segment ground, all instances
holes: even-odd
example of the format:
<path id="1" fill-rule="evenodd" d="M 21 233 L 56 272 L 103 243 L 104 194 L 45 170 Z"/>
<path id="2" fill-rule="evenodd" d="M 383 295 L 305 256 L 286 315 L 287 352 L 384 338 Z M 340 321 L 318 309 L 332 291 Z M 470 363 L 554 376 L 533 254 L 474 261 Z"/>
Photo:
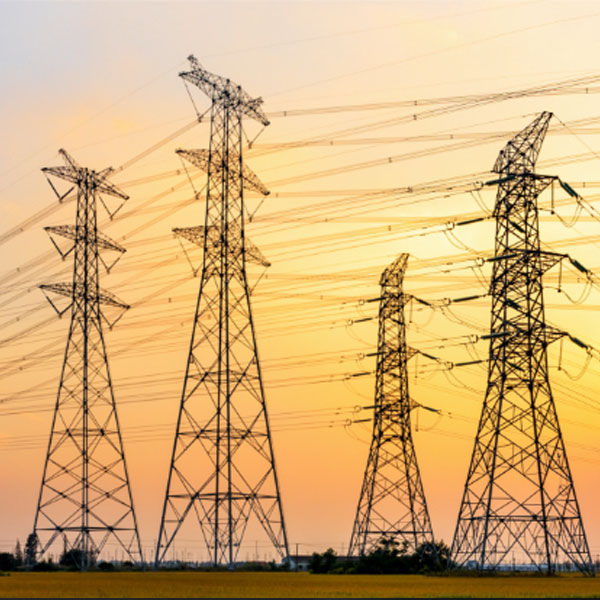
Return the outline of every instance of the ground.
<path id="1" fill-rule="evenodd" d="M 590 578 L 577 575 L 565 575 L 553 577 L 533 576 L 461 577 L 449 576 L 397 575 L 313 575 L 305 573 L 149 572 L 98 573 L 60 573 L 14 573 L 0 578 L 0 597 L 155 597 L 240 597 L 255 598 L 278 597 L 505 597 L 519 598 L 536 597 L 581 597 L 600 598 L 600 578 Z"/>

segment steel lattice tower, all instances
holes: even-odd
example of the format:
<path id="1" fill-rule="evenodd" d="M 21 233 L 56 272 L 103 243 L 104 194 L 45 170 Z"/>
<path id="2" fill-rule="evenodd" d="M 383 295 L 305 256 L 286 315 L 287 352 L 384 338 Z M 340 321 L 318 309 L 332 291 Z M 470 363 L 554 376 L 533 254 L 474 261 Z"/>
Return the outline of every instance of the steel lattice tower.
<path id="1" fill-rule="evenodd" d="M 349 555 L 361 555 L 374 549 L 383 538 L 394 538 L 398 541 L 406 543 L 407 551 L 414 552 L 425 543 L 434 547 L 433 533 L 412 438 L 410 412 L 414 406 L 409 398 L 407 362 L 416 352 L 406 345 L 404 306 L 411 297 L 403 292 L 403 280 L 409 254 L 402 254 L 383 271 L 380 281 L 381 289 L 380 301 L 373 434 L 349 548 Z"/>
<path id="2" fill-rule="evenodd" d="M 70 308 L 71 320 L 33 530 L 38 539 L 41 556 L 53 546 L 61 550 L 74 550 L 81 569 L 86 569 L 100 554 L 107 543 L 116 543 L 129 560 L 142 562 L 141 548 L 102 328 L 106 316 L 100 305 L 108 306 L 121 313 L 129 307 L 99 287 L 99 262 L 106 264 L 101 256 L 103 251 L 121 253 L 126 250 L 97 230 L 97 200 L 101 195 L 117 197 L 123 201 L 129 198 L 105 179 L 113 170 L 108 168 L 98 172 L 82 167 L 64 150 L 59 150 L 67 165 L 41 169 L 45 173 L 71 182 L 77 190 L 76 226 L 46 227 L 54 244 L 64 258 L 74 252 L 73 283 L 48 284 L 40 286 L 60 316 Z M 70 298 L 70 306 L 60 312 L 48 294 L 59 294 Z M 72 241 L 71 247 L 64 253 L 55 240 L 55 235 Z"/>
<path id="3" fill-rule="evenodd" d="M 494 212 L 496 220 L 495 254 L 490 289 L 492 300 L 488 380 L 486 393 L 452 546 L 452 559 L 457 566 L 492 570 L 509 563 L 515 553 L 519 562 L 528 561 L 541 571 L 554 572 L 561 561 L 570 563 L 586 574 L 594 572 L 548 377 L 547 345 L 564 334 L 545 324 L 542 274 L 565 256 L 541 251 L 538 224 L 537 196 L 555 177 L 534 174 L 534 167 L 552 115 L 544 112 L 510 141 L 500 153 L 494 167 L 499 176 L 497 197 Z"/>
<path id="4" fill-rule="evenodd" d="M 179 76 L 195 85 L 212 99 L 210 150 L 177 151 L 181 156 L 208 173 L 205 226 L 175 229 L 175 233 L 203 247 L 203 267 L 164 503 L 156 553 L 157 566 L 164 558 L 187 517 L 196 520 L 212 563 L 233 566 L 252 515 L 256 518 L 269 543 L 283 561 L 289 558 L 288 546 L 257 349 L 245 263 L 250 261 L 268 265 L 256 247 L 245 238 L 243 188 L 249 187 L 264 194 L 269 194 L 256 176 L 242 162 L 242 119 L 245 115 L 265 125 L 270 124 L 261 108 L 262 98 L 252 99 L 240 87 L 229 80 L 207 72 L 190 56 L 191 70 Z"/>

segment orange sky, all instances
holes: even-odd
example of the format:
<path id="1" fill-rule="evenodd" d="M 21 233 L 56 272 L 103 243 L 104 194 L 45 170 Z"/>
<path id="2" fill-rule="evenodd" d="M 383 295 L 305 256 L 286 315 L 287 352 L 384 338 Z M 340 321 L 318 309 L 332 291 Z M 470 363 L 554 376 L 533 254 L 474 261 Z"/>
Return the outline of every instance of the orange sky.
<path id="1" fill-rule="evenodd" d="M 61 164 L 56 152 L 62 146 L 92 169 L 131 164 L 113 179 L 132 197 L 116 221 L 101 218 L 103 231 L 126 246 L 129 251 L 102 284 L 133 307 L 106 338 L 143 544 L 149 553 L 156 536 L 198 284 L 170 228 L 202 224 L 204 204 L 196 202 L 174 149 L 207 147 L 208 125 L 199 125 L 143 157 L 141 153 L 194 119 L 194 109 L 177 74 L 192 52 L 208 70 L 230 77 L 254 96 L 262 96 L 272 123 L 263 131 L 255 121 L 244 124 L 248 140 L 257 137 L 245 160 L 272 192 L 264 202 L 248 193 L 248 235 L 272 263 L 266 274 L 252 265 L 253 308 L 289 538 L 302 552 L 347 546 L 370 438 L 369 423 L 344 424 L 367 417 L 373 394 L 373 376 L 345 379 L 346 374 L 374 370 L 374 360 L 362 357 L 376 345 L 376 321 L 352 322 L 376 314 L 376 305 L 360 302 L 378 295 L 379 273 L 401 252 L 410 252 L 406 289 L 425 298 L 436 299 L 485 292 L 486 266 L 479 282 L 468 261 L 463 270 L 441 271 L 442 263 L 492 253 L 493 223 L 456 228 L 456 241 L 430 227 L 480 213 L 493 205 L 495 189 L 484 189 L 480 197 L 457 190 L 416 194 L 380 191 L 455 177 L 472 182 L 494 178 L 489 172 L 504 142 L 545 109 L 557 115 L 540 156 L 539 172 L 561 175 L 593 203 L 597 192 L 598 123 L 572 124 L 577 120 L 599 118 L 596 92 L 523 98 L 421 118 L 431 108 L 458 106 L 451 97 L 527 88 L 597 73 L 595 40 L 600 12 L 595 2 L 422 2 L 249 2 L 72 4 L 7 2 L 0 4 L 0 61 L 4 82 L 0 193 L 3 234 L 56 202 L 39 168 Z M 67 319 L 55 319 L 23 335 L 53 314 L 36 285 L 70 279 L 70 266 L 56 255 L 41 227 L 73 222 L 74 203 L 67 203 L 3 241 L 0 269 L 0 367 L 3 371 L 0 401 L 0 473 L 6 492 L 0 499 L 0 546 L 7 550 L 31 528 L 66 335 Z M 415 442 L 436 536 L 450 543 L 486 382 L 486 369 L 476 366 L 444 372 L 421 358 L 411 363 L 410 391 L 417 402 L 440 409 L 443 416 L 415 410 Z M 559 344 L 550 350 L 551 379 L 592 552 L 600 555 L 600 519 L 597 509 L 600 364 L 594 358 L 580 380 L 570 380 L 585 364 L 585 353 L 565 341 L 559 370 Z M 487 354 L 485 342 L 458 345 L 489 326 L 489 303 L 485 299 L 454 308 L 452 315 L 415 307 L 408 332 L 409 343 L 452 363 Z M 547 320 L 600 348 L 597 288 L 579 306 L 557 292 L 558 269 L 546 276 Z M 569 229 L 547 211 L 540 212 L 542 240 L 598 272 L 596 220 L 582 218 Z M 573 270 L 564 269 L 563 289 L 575 299 L 586 289 Z M 562 191 L 555 192 L 559 215 L 566 220 L 575 210 Z M 310 111 L 366 103 L 377 104 L 370 110 Z M 179 548 L 196 554 L 202 545 L 187 537 Z M 402 105 L 401 101 L 447 98 L 432 104 Z M 209 104 L 199 91 L 193 97 L 202 112 Z M 256 552 L 251 536 L 241 556 Z M 550 192 L 544 193 L 539 206 L 550 208 Z M 312 145 L 282 147 L 309 138 Z M 200 251 L 186 248 L 199 265 Z M 205 175 L 198 173 L 194 185 L 201 188 Z M 411 159 L 407 154 L 440 148 Z M 380 166 L 359 166 L 379 159 Z"/>

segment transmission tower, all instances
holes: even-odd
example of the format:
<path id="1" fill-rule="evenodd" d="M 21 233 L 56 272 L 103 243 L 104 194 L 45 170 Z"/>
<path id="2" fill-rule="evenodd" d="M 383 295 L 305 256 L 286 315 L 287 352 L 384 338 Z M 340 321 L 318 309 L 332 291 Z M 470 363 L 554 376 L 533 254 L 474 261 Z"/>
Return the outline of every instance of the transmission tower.
<path id="1" fill-rule="evenodd" d="M 414 405 L 410 400 L 408 388 L 407 362 L 416 352 L 406 346 L 404 307 L 410 296 L 405 294 L 401 288 L 409 254 L 402 254 L 383 271 L 380 281 L 381 285 L 373 431 L 372 440 L 349 547 L 349 555 L 362 555 L 376 548 L 382 539 L 394 538 L 401 543 L 405 543 L 409 552 L 422 551 L 426 545 L 434 549 L 434 539 L 411 432 L 410 412 Z"/>
<path id="2" fill-rule="evenodd" d="M 494 212 L 496 220 L 495 254 L 490 289 L 492 300 L 488 380 L 486 393 L 453 541 L 452 559 L 457 566 L 493 570 L 514 560 L 534 565 L 539 571 L 554 572 L 560 562 L 570 563 L 586 574 L 594 572 L 548 377 L 547 345 L 565 334 L 545 324 L 542 278 L 544 272 L 559 262 L 563 255 L 540 251 L 537 197 L 555 177 L 534 174 L 534 168 L 552 113 L 544 112 L 511 140 L 500 153 L 493 169 L 500 177 L 493 182 L 499 185 Z"/>
<path id="3" fill-rule="evenodd" d="M 109 255 L 120 257 L 125 249 L 97 230 L 97 198 L 108 208 L 102 196 L 113 196 L 121 203 L 129 198 L 105 179 L 113 170 L 108 168 L 98 172 L 82 167 L 65 150 L 59 150 L 66 165 L 41 169 L 48 176 L 54 176 L 74 184 L 62 198 L 75 189 L 77 194 L 76 222 L 74 226 L 46 227 L 51 240 L 64 258 L 73 253 L 73 281 L 69 283 L 46 284 L 39 286 L 60 316 L 70 309 L 71 320 L 33 529 L 41 557 L 52 547 L 61 551 L 69 551 L 81 570 L 85 570 L 95 561 L 107 544 L 120 549 L 127 559 L 136 562 L 142 561 L 141 548 L 103 333 L 103 321 L 111 326 L 128 307 L 113 295 L 99 287 L 99 265 L 104 264 L 109 270 L 118 259 L 106 262 Z M 59 309 L 59 302 L 51 300 L 56 294 L 67 297 L 71 302 L 65 309 Z M 66 249 L 59 238 L 68 240 Z"/>
<path id="4" fill-rule="evenodd" d="M 191 70 L 179 75 L 195 85 L 212 99 L 210 150 L 178 150 L 179 155 L 208 173 L 205 226 L 174 229 L 177 235 L 203 247 L 203 263 L 197 304 L 156 551 L 156 565 L 163 561 L 187 518 L 196 521 L 212 563 L 234 566 L 250 521 L 261 530 L 281 560 L 288 560 L 289 552 L 257 349 L 246 270 L 247 261 L 269 266 L 259 250 L 245 238 L 243 188 L 250 188 L 266 195 L 267 191 L 254 173 L 242 163 L 242 116 L 251 117 L 266 126 L 269 122 L 261 108 L 262 98 L 252 99 L 240 87 L 229 80 L 207 72 L 190 56 Z"/>

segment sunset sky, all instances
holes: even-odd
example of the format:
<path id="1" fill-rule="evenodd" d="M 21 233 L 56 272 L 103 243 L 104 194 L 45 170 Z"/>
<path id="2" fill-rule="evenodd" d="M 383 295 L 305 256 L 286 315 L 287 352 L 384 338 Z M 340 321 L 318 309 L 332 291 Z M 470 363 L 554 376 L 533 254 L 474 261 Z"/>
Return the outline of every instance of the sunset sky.
<path id="1" fill-rule="evenodd" d="M 496 188 L 477 185 L 495 177 L 490 171 L 505 142 L 544 109 L 556 113 L 538 162 L 538 172 L 558 175 L 590 202 L 591 209 L 580 211 L 563 190 L 555 189 L 556 214 L 551 214 L 551 190 L 540 196 L 541 239 L 549 249 L 567 253 L 600 276 L 599 244 L 600 126 L 597 36 L 600 8 L 596 1 L 264 1 L 237 2 L 0 2 L 1 131 L 0 394 L 0 550 L 11 549 L 31 531 L 69 321 L 56 318 L 37 285 L 70 280 L 72 266 L 55 252 L 42 227 L 74 222 L 74 202 L 59 205 L 40 168 L 61 164 L 57 149 L 66 148 L 83 166 L 121 169 L 111 180 L 131 197 L 112 223 L 99 209 L 101 229 L 129 250 L 101 284 L 133 307 L 113 330 L 105 334 L 143 547 L 149 558 L 157 535 L 198 285 L 173 228 L 203 224 L 204 202 L 192 198 L 205 184 L 205 174 L 190 168 L 194 190 L 174 149 L 208 147 L 208 122 L 192 126 L 196 112 L 178 72 L 188 67 L 186 57 L 193 53 L 205 68 L 239 83 L 252 97 L 261 96 L 271 126 L 245 121 L 245 161 L 272 192 L 264 201 L 256 193 L 247 193 L 247 235 L 273 265 L 267 269 L 250 265 L 253 309 L 291 551 L 347 550 L 370 439 L 373 375 L 349 376 L 375 369 L 376 322 L 377 304 L 363 302 L 377 296 L 380 272 L 402 252 L 410 252 L 405 289 L 429 301 L 485 293 L 491 269 L 476 259 L 493 255 L 493 220 L 453 228 L 444 224 L 490 214 Z M 412 412 L 416 448 L 436 538 L 451 542 L 486 384 L 486 364 L 450 369 L 448 364 L 487 357 L 487 344 L 476 339 L 489 329 L 489 298 L 436 310 L 412 303 L 407 342 L 443 360 L 439 364 L 420 357 L 410 362 L 410 391 L 416 402 L 441 412 L 416 409 Z M 600 467 L 600 352 L 586 364 L 586 352 L 565 339 L 549 348 L 551 381 L 592 555 L 600 555 L 599 471 Z M 600 284 L 589 287 L 576 269 L 564 264 L 560 292 L 558 267 L 545 276 L 547 321 L 600 349 Z M 202 544 L 189 533 L 176 547 L 190 556 L 202 557 Z M 491 94 L 530 89 L 529 97 L 490 100 Z M 202 113 L 210 104 L 198 89 L 188 89 Z M 240 557 L 253 557 L 257 547 L 250 533 Z M 185 246 L 192 264 L 200 265 L 201 250 Z M 557 94 L 553 84 L 586 77 Z"/>

